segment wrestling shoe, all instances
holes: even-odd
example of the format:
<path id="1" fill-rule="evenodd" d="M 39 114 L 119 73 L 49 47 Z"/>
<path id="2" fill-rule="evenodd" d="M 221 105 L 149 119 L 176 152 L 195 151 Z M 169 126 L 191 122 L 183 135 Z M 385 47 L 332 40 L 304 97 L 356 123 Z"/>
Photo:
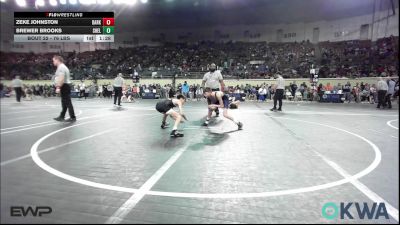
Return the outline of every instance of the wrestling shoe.
<path id="1" fill-rule="evenodd" d="M 169 123 L 162 123 L 161 128 L 164 129 L 168 127 L 169 127 Z"/>
<path id="2" fill-rule="evenodd" d="M 242 130 L 243 128 L 243 124 L 240 122 L 238 122 L 237 126 L 238 124 L 238 130 Z"/>
<path id="3" fill-rule="evenodd" d="M 172 137 L 182 137 L 185 135 L 181 133 L 180 134 L 177 130 L 173 130 L 170 135 Z"/>

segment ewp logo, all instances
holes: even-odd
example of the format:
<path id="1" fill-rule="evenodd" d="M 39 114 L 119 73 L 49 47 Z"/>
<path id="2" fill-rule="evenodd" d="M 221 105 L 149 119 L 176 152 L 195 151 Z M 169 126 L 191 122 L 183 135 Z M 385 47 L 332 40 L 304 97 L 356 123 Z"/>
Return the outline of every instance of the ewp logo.
<path id="1" fill-rule="evenodd" d="M 352 202 L 346 203 L 340 203 L 340 207 L 336 204 L 332 202 L 327 202 L 322 208 L 322 216 L 328 220 L 332 220 L 340 216 L 340 219 L 345 219 L 346 217 L 349 219 L 354 219 L 353 215 L 348 210 L 354 205 L 356 209 L 359 219 L 364 219 L 365 217 L 368 219 L 378 219 L 382 216 L 389 220 L 389 217 L 384 203 L 373 203 L 371 208 L 367 205 L 369 204 L 365 202 L 361 204 Z"/>
<path id="2" fill-rule="evenodd" d="M 10 211 L 11 217 L 25 217 L 29 215 L 30 214 L 35 217 L 39 216 L 40 217 L 44 214 L 49 214 L 52 212 L 52 208 L 47 206 L 41 206 L 33 207 L 29 206 L 25 208 L 24 206 L 11 206 Z"/>

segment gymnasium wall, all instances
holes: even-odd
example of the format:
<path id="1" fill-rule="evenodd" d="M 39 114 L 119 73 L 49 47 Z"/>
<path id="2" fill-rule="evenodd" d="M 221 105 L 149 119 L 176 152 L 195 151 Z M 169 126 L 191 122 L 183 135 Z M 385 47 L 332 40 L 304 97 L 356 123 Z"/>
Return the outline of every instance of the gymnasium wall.
<path id="1" fill-rule="evenodd" d="M 361 25 L 365 24 L 369 24 L 368 35 L 368 39 L 374 40 L 392 35 L 399 36 L 399 11 L 397 7 L 395 16 L 389 16 L 393 11 L 382 11 L 371 14 L 337 20 L 325 21 L 317 21 L 308 23 L 274 24 L 239 25 L 231 26 L 227 25 L 221 26 L 213 26 L 198 29 L 194 28 L 159 30 L 142 32 L 138 31 L 135 35 L 139 37 L 140 43 L 145 44 L 153 37 L 158 37 L 160 33 L 164 33 L 167 41 L 179 42 L 178 36 L 193 33 L 185 40 L 189 41 L 202 40 L 225 41 L 232 40 L 238 41 L 253 42 L 267 41 L 268 42 L 277 42 L 277 30 L 281 29 L 283 34 L 291 34 L 296 33 L 295 37 L 282 37 L 281 42 L 290 42 L 308 40 L 313 41 L 313 32 L 314 28 L 319 28 L 319 36 L 317 42 L 328 41 L 332 42 L 337 41 L 360 39 Z M 219 31 L 220 34 L 228 34 L 230 38 L 219 38 L 215 35 L 215 31 Z M 129 39 L 132 35 L 121 33 L 120 38 L 125 39 Z M 243 32 L 248 31 L 249 35 L 245 36 Z M 254 34 L 260 34 L 259 38 Z M 375 21 L 372 26 L 372 21 Z"/>
<path id="2" fill-rule="evenodd" d="M 133 33 L 121 32 L 122 29 L 116 26 L 115 43 L 13 43 L 13 14 L 10 12 L 1 12 L 1 40 L 0 47 L 1 51 L 10 52 L 33 52 L 37 53 L 54 52 L 70 52 L 74 51 L 78 52 L 91 51 L 98 49 L 116 49 L 120 47 L 133 47 L 139 45 L 158 45 L 161 43 L 150 41 L 155 38 L 159 38 L 161 33 L 165 33 L 165 40 L 173 42 L 193 42 L 199 40 L 225 41 L 232 40 L 236 41 L 257 42 L 263 41 L 272 42 L 290 42 L 308 40 L 313 42 L 330 41 L 339 41 L 360 39 L 361 35 L 361 26 L 368 23 L 367 39 L 374 40 L 392 35 L 399 36 L 399 10 L 397 7 L 393 16 L 390 9 L 356 17 L 345 18 L 338 20 L 324 20 L 306 23 L 302 22 L 286 24 L 263 24 L 211 26 L 204 28 L 164 29 L 148 30 L 144 31 L 138 30 Z M 319 28 L 319 35 L 314 36 L 314 28 Z M 279 39 L 277 30 L 282 30 L 282 35 Z M 217 33 L 228 36 L 222 39 Z M 179 36 L 185 36 L 189 36 L 185 39 L 180 39 Z M 132 40 L 137 39 L 137 44 Z"/>

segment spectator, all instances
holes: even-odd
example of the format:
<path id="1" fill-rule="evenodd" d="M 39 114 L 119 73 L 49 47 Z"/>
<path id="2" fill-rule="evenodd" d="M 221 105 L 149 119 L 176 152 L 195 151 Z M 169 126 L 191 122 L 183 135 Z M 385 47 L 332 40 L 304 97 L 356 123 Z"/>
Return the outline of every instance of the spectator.
<path id="1" fill-rule="evenodd" d="M 79 99 L 82 99 L 80 98 L 85 97 L 86 100 L 85 92 L 86 86 L 83 80 L 82 79 L 79 85 Z"/>
<path id="2" fill-rule="evenodd" d="M 204 92 L 202 87 L 198 87 L 196 91 L 196 95 L 197 101 L 200 101 L 203 96 Z"/>
<path id="3" fill-rule="evenodd" d="M 173 88 L 170 88 L 169 91 L 168 95 L 170 99 L 173 98 L 175 93 L 174 92 Z"/>
<path id="4" fill-rule="evenodd" d="M 259 96 L 259 100 L 263 102 L 266 100 L 267 93 L 267 89 L 266 89 L 265 85 L 263 85 L 259 88 L 258 92 Z"/>
<path id="5" fill-rule="evenodd" d="M 357 40 L 333 42 L 321 42 L 315 45 L 305 41 L 289 43 L 269 43 L 265 42 L 255 43 L 236 42 L 218 43 L 203 40 L 193 44 L 186 44 L 166 43 L 161 46 L 140 46 L 133 48 L 124 48 L 75 53 L 64 53 L 67 64 L 71 64 L 73 74 L 80 79 L 85 76 L 103 78 L 121 71 L 129 71 L 134 79 L 136 72 L 150 77 L 152 72 L 156 72 L 159 78 L 168 71 L 169 75 L 176 73 L 190 76 L 191 72 L 199 72 L 209 68 L 207 64 L 211 59 L 224 64 L 224 69 L 220 72 L 225 75 L 234 75 L 239 78 L 269 78 L 280 68 L 285 68 L 284 76 L 296 78 L 309 76 L 309 70 L 312 64 L 320 69 L 320 77 L 345 77 L 358 78 L 362 76 L 375 76 L 379 74 L 395 74 L 398 69 L 398 37 L 386 37 L 373 42 L 366 40 Z M 46 79 L 46 74 L 52 74 L 51 67 L 45 62 L 51 57 L 51 53 L 42 54 L 24 53 L 5 53 L 0 59 L 0 76 L 8 79 L 16 74 L 20 75 L 24 79 Z M 263 59 L 265 63 L 257 65 L 248 64 L 251 59 Z M 321 56 L 317 58 L 315 53 L 316 48 L 320 48 Z M 100 65 L 98 69 L 91 68 L 95 64 Z M 227 58 L 231 58 L 233 62 L 227 62 Z M 134 65 L 139 60 L 142 64 Z M 17 67 L 12 65 L 22 65 Z"/>
<path id="6" fill-rule="evenodd" d="M 15 79 L 12 80 L 12 85 L 16 94 L 16 101 L 19 102 L 20 102 L 22 93 L 22 89 L 23 85 L 22 82 L 20 78 L 20 76 L 16 76 Z"/>
<path id="7" fill-rule="evenodd" d="M 249 101 L 252 101 L 257 100 L 257 94 L 256 96 L 257 91 L 255 87 L 251 87 L 249 92 L 249 96 L 248 97 Z"/>
<path id="8" fill-rule="evenodd" d="M 193 85 L 192 87 L 192 91 L 191 91 L 193 95 L 193 99 L 197 98 L 196 97 L 196 94 L 197 90 L 199 87 L 199 85 Z"/>
<path id="9" fill-rule="evenodd" d="M 3 83 L 0 82 L 0 98 L 3 98 L 5 95 L 4 91 L 4 87 Z"/>
<path id="10" fill-rule="evenodd" d="M 360 96 L 360 88 L 358 82 L 353 88 L 352 93 L 354 97 L 356 103 L 359 103 L 361 101 Z"/>
<path id="11" fill-rule="evenodd" d="M 29 86 L 25 86 L 24 91 L 25 95 L 25 99 L 28 101 L 32 101 L 33 100 L 32 96 L 32 92 L 33 93 L 31 88 Z"/>
<path id="12" fill-rule="evenodd" d="M 395 92 L 395 88 L 396 82 L 392 79 L 389 78 L 387 81 L 388 89 L 387 93 L 385 97 L 385 106 L 386 104 L 388 105 L 388 109 L 391 109 L 392 107 L 391 101 L 391 97 L 393 96 Z"/>
<path id="13" fill-rule="evenodd" d="M 332 92 L 333 90 L 333 88 L 331 84 L 330 83 L 329 81 L 325 87 L 325 91 L 327 91 Z"/>
<path id="14" fill-rule="evenodd" d="M 107 85 L 102 85 L 102 95 L 104 98 L 108 97 Z"/>
<path id="15" fill-rule="evenodd" d="M 303 96 L 304 96 L 304 92 L 305 88 L 303 85 L 304 84 L 301 84 L 298 90 L 301 94 Z"/>
<path id="16" fill-rule="evenodd" d="M 320 83 L 317 89 L 318 97 L 319 95 L 319 100 L 320 100 L 322 99 L 324 94 L 325 94 L 325 88 L 322 83 Z"/>
<path id="17" fill-rule="evenodd" d="M 169 97 L 169 92 L 171 88 L 169 85 L 165 85 L 164 88 L 165 93 L 164 94 L 165 98 L 168 99 Z"/>
<path id="18" fill-rule="evenodd" d="M 303 96 L 303 100 L 308 101 L 309 99 L 310 93 L 310 89 L 308 88 L 304 88 L 304 91 L 302 95 Z"/>
<path id="19" fill-rule="evenodd" d="M 369 102 L 370 104 L 374 104 L 375 103 L 377 98 L 376 99 L 377 93 L 376 89 L 375 84 L 372 84 L 370 87 Z"/>
<path id="20" fill-rule="evenodd" d="M 274 96 L 274 91 L 271 84 L 270 86 L 269 84 L 268 89 L 268 93 L 267 91 L 268 99 L 271 100 L 272 100 L 273 94 Z"/>
<path id="21" fill-rule="evenodd" d="M 398 98 L 399 96 L 399 81 L 398 79 L 395 85 L 395 91 L 394 98 Z"/>
<path id="22" fill-rule="evenodd" d="M 137 85 L 136 83 L 132 89 L 132 93 L 134 98 L 140 98 L 140 89 Z"/>
<path id="23" fill-rule="evenodd" d="M 348 101 L 349 104 L 351 101 L 351 85 L 349 81 L 345 84 L 347 85 L 344 85 L 343 89 L 342 89 L 344 94 L 345 100 Z"/>
<path id="24" fill-rule="evenodd" d="M 295 94 L 297 90 L 297 88 L 298 88 L 296 83 L 294 80 L 293 85 L 291 82 L 290 87 L 290 88 L 292 96 L 295 96 Z"/>
<path id="25" fill-rule="evenodd" d="M 184 84 L 182 86 L 182 94 L 187 98 L 189 97 L 189 93 L 190 89 L 189 84 L 188 86 L 187 81 L 184 81 Z"/>
<path id="26" fill-rule="evenodd" d="M 107 86 L 106 93 L 108 94 L 106 95 L 109 99 L 110 98 L 112 97 L 113 87 L 110 82 Z"/>

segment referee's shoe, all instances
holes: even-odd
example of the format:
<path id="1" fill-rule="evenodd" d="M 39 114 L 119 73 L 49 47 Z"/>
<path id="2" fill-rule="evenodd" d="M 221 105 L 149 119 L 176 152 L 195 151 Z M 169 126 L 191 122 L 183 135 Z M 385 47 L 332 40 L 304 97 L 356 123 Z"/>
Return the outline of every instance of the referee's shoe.
<path id="1" fill-rule="evenodd" d="M 274 112 L 278 111 L 282 111 L 282 109 L 281 108 L 275 109 L 277 108 L 273 108 L 271 109 L 270 110 L 270 111 L 274 111 Z"/>
<path id="2" fill-rule="evenodd" d="M 60 117 L 55 117 L 57 118 L 52 118 L 55 120 L 61 122 L 76 122 L 76 117 L 74 118 L 70 118 L 66 120 L 64 118 Z"/>

